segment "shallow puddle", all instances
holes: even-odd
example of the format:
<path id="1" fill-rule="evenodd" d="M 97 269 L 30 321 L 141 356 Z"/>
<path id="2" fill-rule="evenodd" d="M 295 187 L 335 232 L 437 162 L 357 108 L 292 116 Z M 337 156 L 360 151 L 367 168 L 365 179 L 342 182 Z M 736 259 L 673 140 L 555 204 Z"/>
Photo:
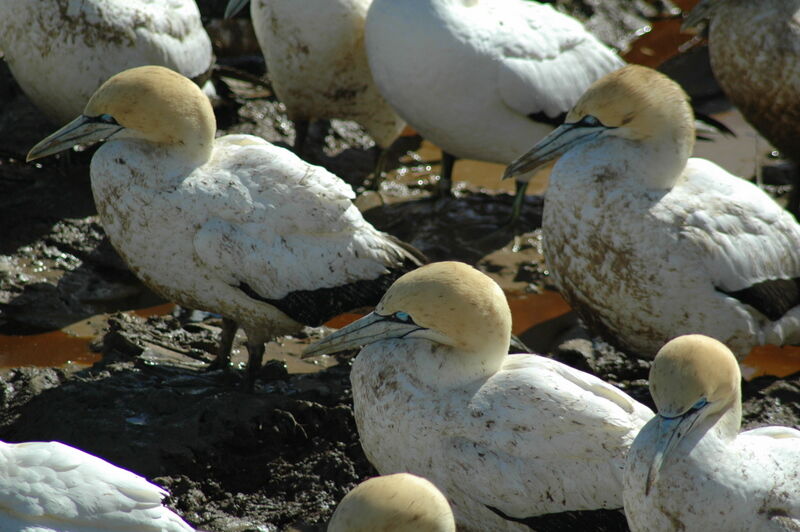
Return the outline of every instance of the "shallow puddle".
<path id="1" fill-rule="evenodd" d="M 289 374 L 304 374 L 317 372 L 337 364 L 335 357 L 329 357 L 325 356 L 312 358 L 307 360 L 301 359 L 304 350 L 310 343 L 306 340 L 300 340 L 293 338 L 285 338 L 280 340 L 279 344 L 275 342 L 267 343 L 264 360 L 278 360 L 284 363 Z"/>
<path id="2" fill-rule="evenodd" d="M 546 290 L 538 294 L 526 293 L 507 294 L 508 301 L 512 312 L 513 321 L 512 332 L 519 335 L 532 328 L 571 312 L 571 308 L 557 291 Z"/>
<path id="3" fill-rule="evenodd" d="M 0 335 L 0 369 L 29 366 L 50 367 L 61 367 L 73 364 L 80 367 L 88 367 L 100 360 L 101 355 L 91 350 L 90 343 L 102 334 L 107 322 L 108 314 L 99 314 L 71 324 L 59 330 L 27 335 Z M 132 313 L 145 317 L 171 313 L 175 305 L 170 302 L 157 306 L 131 310 Z"/>
<path id="4" fill-rule="evenodd" d="M 152 316 L 171 314 L 176 306 L 174 303 L 163 303 L 155 306 L 138 309 L 131 309 L 130 312 L 139 316 L 145 318 Z"/>
<path id="5" fill-rule="evenodd" d="M 89 366 L 100 360 L 100 355 L 91 351 L 89 345 L 94 337 L 73 336 L 62 331 L 58 330 L 39 334 L 29 335 L 0 335 L 0 368 L 9 368 L 27 366 L 52 367 L 61 367 L 67 364 L 76 364 L 82 366 Z"/>
<path id="6" fill-rule="evenodd" d="M 453 171 L 454 186 L 458 186 L 459 182 L 467 182 L 471 185 L 483 189 L 514 194 L 514 179 L 502 180 L 501 177 L 507 165 L 467 159 L 457 159 Z M 427 177 L 440 174 L 441 166 L 439 162 L 441 158 L 441 150 L 435 145 L 427 141 L 423 141 L 421 147 L 415 152 L 419 160 L 436 162 L 421 172 L 410 171 L 397 178 L 400 183 L 407 184 L 412 184 L 421 177 Z M 531 180 L 526 191 L 528 195 L 542 195 L 547 188 L 547 180 L 552 165 L 548 165 L 537 173 Z"/>
<path id="7" fill-rule="evenodd" d="M 700 40 L 698 37 L 680 32 L 682 18 L 668 18 L 654 21 L 647 27 L 642 30 L 641 35 L 632 44 L 629 50 L 623 54 L 623 58 L 629 62 L 655 68 Z"/>
<path id="8" fill-rule="evenodd" d="M 765 375 L 771 375 L 779 377 L 785 377 L 800 371 L 800 347 L 794 346 L 784 346 L 782 347 L 770 345 L 755 347 L 742 363 L 742 371 L 744 378 L 748 380 Z"/>

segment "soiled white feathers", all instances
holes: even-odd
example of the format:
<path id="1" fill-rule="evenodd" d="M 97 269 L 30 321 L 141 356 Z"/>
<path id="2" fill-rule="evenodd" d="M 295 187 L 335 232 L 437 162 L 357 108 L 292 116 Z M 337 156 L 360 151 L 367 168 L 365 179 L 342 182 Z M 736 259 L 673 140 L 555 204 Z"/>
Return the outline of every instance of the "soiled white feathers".
<path id="1" fill-rule="evenodd" d="M 460 530 L 530 530 L 516 519 L 566 511 L 620 508 L 624 457 L 638 430 L 653 413 L 618 389 L 590 375 L 538 355 L 507 355 L 512 318 L 502 290 L 488 277 L 463 263 L 443 262 L 428 265 L 400 277 L 388 291 L 374 312 L 309 348 L 308 353 L 324 353 L 365 345 L 354 362 L 351 374 L 355 415 L 362 447 L 371 463 L 383 474 L 407 471 L 428 478 L 445 494 L 452 505 Z"/>
<path id="2" fill-rule="evenodd" d="M 369 225 L 351 201 L 355 195 L 349 186 L 325 169 L 307 164 L 289 151 L 252 136 L 234 135 L 214 139 L 215 119 L 207 98 L 186 78 L 162 67 L 137 67 L 113 77 L 95 93 L 82 115 L 41 142 L 29 152 L 29 159 L 60 151 L 76 143 L 108 138 L 91 160 L 92 188 L 100 217 L 112 244 L 139 278 L 166 298 L 185 306 L 214 311 L 244 328 L 248 336 L 251 378 L 258 369 L 264 342 L 273 336 L 298 331 L 303 324 L 318 325 L 345 310 L 375 303 L 392 279 L 381 281 L 383 275 L 400 273 L 419 264 L 400 243 Z"/>
<path id="3" fill-rule="evenodd" d="M 62 125 L 81 113 L 95 90 L 112 75 L 133 67 L 147 65 L 163 65 L 191 78 L 199 78 L 209 71 L 213 62 L 211 42 L 201 23 L 200 14 L 194 0 L 9 0 L 0 2 L 0 47 L 16 80 L 35 105 L 56 124 Z"/>
<path id="4" fill-rule="evenodd" d="M 740 359 L 746 356 L 754 345 L 800 343 L 800 225 L 757 186 L 728 173 L 710 161 L 689 157 L 694 141 L 692 113 L 685 94 L 675 82 L 646 67 L 628 66 L 596 82 L 569 113 L 565 123 L 510 166 L 506 176 L 515 176 L 563 154 L 551 174 L 543 218 L 544 254 L 562 294 L 593 329 L 623 348 L 652 357 L 662 344 L 677 334 L 700 332 L 725 342 Z"/>
<path id="5" fill-rule="evenodd" d="M 397 138 L 405 124 L 384 99 L 372 78 L 364 45 L 364 25 L 370 0 L 251 0 L 251 16 L 256 34 L 267 63 L 270 77 L 277 96 L 286 105 L 287 113 L 292 120 L 309 120 L 323 118 L 336 118 L 354 120 L 363 126 L 380 147 L 386 148 Z"/>

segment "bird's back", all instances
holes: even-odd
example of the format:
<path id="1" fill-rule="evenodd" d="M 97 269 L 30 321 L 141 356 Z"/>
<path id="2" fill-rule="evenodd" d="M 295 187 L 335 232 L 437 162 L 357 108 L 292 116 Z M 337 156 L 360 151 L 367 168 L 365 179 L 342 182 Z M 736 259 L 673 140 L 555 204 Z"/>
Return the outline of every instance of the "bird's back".
<path id="1" fill-rule="evenodd" d="M 757 3 L 736 0 L 726 2 L 717 9 L 710 25 L 709 48 L 714 74 L 731 100 L 751 124 L 774 145 L 786 155 L 795 159 L 800 157 L 800 137 L 796 133 L 796 125 L 800 119 L 800 13 L 800 1 L 771 0 Z"/>
<path id="2" fill-rule="evenodd" d="M 561 291 L 592 327 L 619 346 L 649 357 L 674 335 L 700 331 L 724 341 L 740 356 L 745 356 L 754 344 L 790 342 L 800 329 L 797 317 L 788 316 L 785 324 L 772 326 L 776 317 L 763 307 L 764 316 L 727 296 L 767 280 L 800 278 L 800 227 L 791 216 L 754 185 L 731 174 L 706 159 L 690 158 L 679 181 L 669 190 L 648 189 L 635 174 L 604 176 L 601 165 L 590 171 L 580 164 L 585 160 L 568 154 L 557 163 L 551 178 L 543 219 L 545 257 Z"/>
<path id="3" fill-rule="evenodd" d="M 550 131 L 592 81 L 624 64 L 617 56 L 588 33 L 579 22 L 544 5 L 521 0 L 505 0 L 497 2 L 449 2 L 433 0 L 406 1 L 376 0 L 368 12 L 366 30 L 367 53 L 375 80 L 385 97 L 405 120 L 425 137 L 445 150 L 459 157 L 507 163 L 526 151 L 530 145 Z"/>
<path id="4" fill-rule="evenodd" d="M 112 243 L 133 270 L 158 293 L 181 304 L 221 313 L 254 327 L 268 315 L 281 322 L 277 329 L 288 332 L 297 325 L 277 316 L 266 305 L 277 308 L 295 322 L 316 326 L 344 311 L 375 304 L 396 277 L 422 263 L 406 246 L 368 224 L 352 202 L 353 190 L 339 178 L 320 167 L 309 165 L 287 150 L 272 145 L 256 136 L 234 135 L 218 138 L 211 159 L 201 167 L 183 168 L 167 150 L 153 149 L 137 141 L 109 141 L 97 152 L 92 163 L 93 192 L 103 224 Z"/>
<path id="5" fill-rule="evenodd" d="M 112 75 L 132 67 L 151 64 L 163 65 L 190 77 L 200 76 L 211 67 L 212 59 L 211 42 L 202 25 L 198 8 L 193 0 L 182 0 L 164 3 L 160 2 L 101 0 L 68 3 L 67 7 L 56 1 L 24 0 L 0 3 L 0 45 L 15 78 L 28 96 L 54 122 L 65 123 L 81 113 L 85 105 L 96 89 Z"/>
<path id="6" fill-rule="evenodd" d="M 303 2 L 288 0 L 278 0 L 267 2 L 252 2 L 253 25 L 267 63 L 271 81 L 278 97 L 286 106 L 289 117 L 294 120 L 306 120 L 324 118 L 337 118 L 354 120 L 363 125 L 380 146 L 387 147 L 399 134 L 404 124 L 383 98 L 373 81 L 364 46 L 364 26 L 369 0 L 307 0 Z"/>
<path id="7" fill-rule="evenodd" d="M 360 352 L 352 371 L 355 412 L 362 444 L 368 457 L 382 474 L 406 470 L 432 479 L 452 502 L 460 523 L 470 523 L 474 530 L 526 530 L 523 524 L 504 519 L 488 507 L 496 508 L 506 515 L 519 518 L 564 511 L 622 507 L 621 484 L 624 456 L 638 429 L 653 415 L 651 411 L 601 380 L 535 355 L 510 355 L 499 373 L 463 388 L 435 390 L 407 367 L 426 349 L 424 341 L 375 343 Z"/>
<path id="8" fill-rule="evenodd" d="M 161 505 L 166 492 L 137 475 L 74 448 L 55 442 L 30 442 L 18 444 L 0 443 L 0 527 L 4 530 L 33 530 L 68 532 L 86 532 L 124 530 L 175 532 L 189 532 L 194 530 L 175 514 Z M 17 524 L 25 525 L 21 528 L 12 528 Z"/>
<path id="9" fill-rule="evenodd" d="M 625 474 L 625 508 L 633 531 L 667 531 L 683 528 L 690 530 L 708 528 L 744 532 L 754 530 L 796 530 L 800 525 L 800 485 L 796 476 L 798 451 L 800 447 L 800 432 L 785 427 L 766 427 L 740 433 L 733 441 L 720 439 L 714 428 L 702 434 L 690 435 L 673 452 L 649 492 L 645 493 L 645 485 L 654 451 L 652 445 L 658 431 L 655 423 L 644 428 L 631 449 Z"/>

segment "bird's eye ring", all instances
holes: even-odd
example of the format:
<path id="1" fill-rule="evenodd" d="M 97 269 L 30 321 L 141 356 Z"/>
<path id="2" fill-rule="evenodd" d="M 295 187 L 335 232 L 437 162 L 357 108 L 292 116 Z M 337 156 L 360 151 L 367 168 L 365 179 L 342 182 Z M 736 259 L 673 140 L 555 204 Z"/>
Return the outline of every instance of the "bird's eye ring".
<path id="1" fill-rule="evenodd" d="M 114 125 L 118 125 L 118 123 L 111 114 L 103 114 L 98 116 L 95 119 L 96 121 L 108 124 Z"/>
<path id="2" fill-rule="evenodd" d="M 696 402 L 692 407 L 692 410 L 698 410 L 702 408 L 708 404 L 708 402 L 706 398 L 702 398 Z"/>
<path id="3" fill-rule="evenodd" d="M 393 314 L 393 317 L 398 321 L 410 323 L 412 321 L 411 316 L 407 313 L 402 311 L 398 311 Z"/>
<path id="4" fill-rule="evenodd" d="M 600 121 L 595 117 L 591 115 L 587 115 L 579 121 L 579 125 L 583 127 L 596 127 L 602 125 Z"/>

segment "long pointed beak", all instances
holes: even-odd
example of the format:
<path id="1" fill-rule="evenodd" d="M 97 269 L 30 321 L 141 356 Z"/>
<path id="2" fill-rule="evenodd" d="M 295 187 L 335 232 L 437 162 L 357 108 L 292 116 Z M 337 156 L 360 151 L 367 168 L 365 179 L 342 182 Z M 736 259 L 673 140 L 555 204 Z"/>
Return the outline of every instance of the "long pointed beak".
<path id="1" fill-rule="evenodd" d="M 323 339 L 309 346 L 304 352 L 302 358 L 318 355 L 334 353 L 363 346 L 380 340 L 404 337 L 415 331 L 425 329 L 412 322 L 403 322 L 395 320 L 390 316 L 382 316 L 373 312 L 335 332 Z"/>
<path id="2" fill-rule="evenodd" d="M 681 32 L 688 33 L 696 32 L 699 26 L 712 17 L 718 2 L 707 0 L 701 0 L 685 17 L 681 25 Z"/>
<path id="3" fill-rule="evenodd" d="M 502 179 L 506 179 L 532 172 L 546 163 L 560 156 L 573 147 L 593 139 L 608 128 L 602 126 L 590 127 L 580 126 L 576 123 L 565 123 L 554 130 L 540 141 L 530 150 L 511 163 L 506 169 Z"/>
<path id="4" fill-rule="evenodd" d="M 89 144 L 106 139 L 123 129 L 121 125 L 97 121 L 89 117 L 81 115 L 35 145 L 27 154 L 26 161 L 30 161 L 60 152 L 79 144 Z"/>
<path id="5" fill-rule="evenodd" d="M 654 446 L 656 450 L 654 457 L 648 472 L 645 489 L 645 495 L 648 495 L 653 485 L 657 480 L 665 459 L 667 458 L 677 445 L 689 432 L 702 413 L 702 409 L 691 410 L 682 415 L 674 417 L 665 417 L 659 414 L 655 418 L 658 424 L 658 434 Z"/>
<path id="6" fill-rule="evenodd" d="M 224 13 L 224 18 L 231 18 L 237 14 L 247 5 L 250 0 L 229 0 Z"/>

